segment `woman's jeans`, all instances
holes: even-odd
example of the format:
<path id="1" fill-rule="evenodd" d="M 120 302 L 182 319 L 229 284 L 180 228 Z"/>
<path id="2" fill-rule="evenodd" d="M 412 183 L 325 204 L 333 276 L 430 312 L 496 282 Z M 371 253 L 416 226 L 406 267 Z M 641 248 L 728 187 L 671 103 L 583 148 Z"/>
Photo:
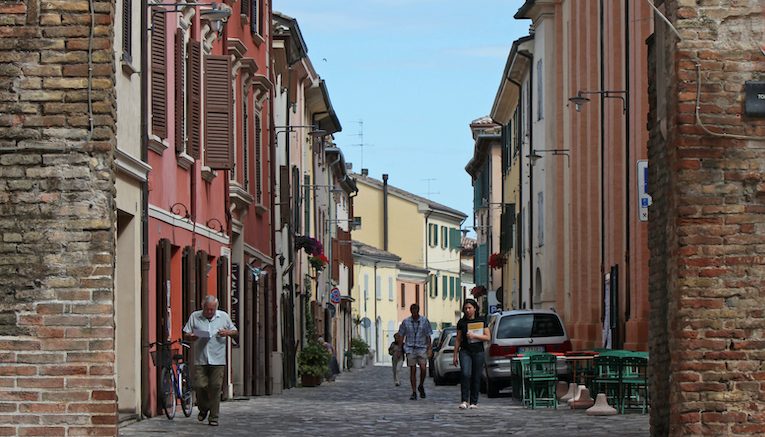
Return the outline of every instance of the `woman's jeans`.
<path id="1" fill-rule="evenodd" d="M 484 366 L 484 352 L 470 352 L 462 348 L 459 353 L 459 357 L 461 372 L 460 378 L 461 390 L 461 401 L 473 404 L 477 404 L 479 393 L 481 377 Z"/>

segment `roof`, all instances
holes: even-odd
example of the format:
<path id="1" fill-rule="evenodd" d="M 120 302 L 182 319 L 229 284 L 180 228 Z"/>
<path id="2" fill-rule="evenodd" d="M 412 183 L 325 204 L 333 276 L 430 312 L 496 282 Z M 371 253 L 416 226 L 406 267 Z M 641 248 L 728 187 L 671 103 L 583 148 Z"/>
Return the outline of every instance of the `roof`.
<path id="1" fill-rule="evenodd" d="M 385 260 L 397 262 L 401 260 L 400 257 L 392 253 L 361 242 L 353 239 L 352 244 L 353 254 L 358 255 Z"/>
<path id="2" fill-rule="evenodd" d="M 413 201 L 423 203 L 433 210 L 457 216 L 464 220 L 468 215 L 456 209 L 447 206 L 399 188 L 392 185 L 388 184 L 388 189 L 390 193 L 394 193 Z M 383 182 L 377 179 L 357 173 L 351 173 L 357 182 L 365 183 L 376 187 L 382 189 L 383 185 Z"/>
<path id="3" fill-rule="evenodd" d="M 473 238 L 465 236 L 463 236 L 461 240 L 461 245 L 463 249 L 470 249 L 475 247 L 477 240 Z"/>
<path id="4" fill-rule="evenodd" d="M 399 269 L 402 270 L 410 272 L 428 274 L 430 271 L 427 269 L 416 266 L 402 262 L 399 262 L 398 265 Z"/>

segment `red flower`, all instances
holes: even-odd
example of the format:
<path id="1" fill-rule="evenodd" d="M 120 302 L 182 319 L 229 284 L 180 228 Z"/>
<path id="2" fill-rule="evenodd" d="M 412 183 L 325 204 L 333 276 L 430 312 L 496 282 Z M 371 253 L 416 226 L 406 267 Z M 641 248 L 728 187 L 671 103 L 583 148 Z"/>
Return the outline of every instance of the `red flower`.
<path id="1" fill-rule="evenodd" d="M 488 263 L 489 267 L 493 269 L 498 269 L 502 268 L 505 264 L 506 263 L 506 259 L 502 254 L 498 253 L 494 253 L 489 256 Z"/>

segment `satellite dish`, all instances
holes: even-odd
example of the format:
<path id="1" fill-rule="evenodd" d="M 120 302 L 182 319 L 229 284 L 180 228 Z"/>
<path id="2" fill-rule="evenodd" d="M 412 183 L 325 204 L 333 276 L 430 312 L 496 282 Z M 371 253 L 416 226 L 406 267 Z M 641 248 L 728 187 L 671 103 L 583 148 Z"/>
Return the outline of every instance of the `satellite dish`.
<path id="1" fill-rule="evenodd" d="M 361 326 L 364 328 L 369 328 L 371 325 L 371 320 L 367 317 L 365 317 L 361 319 Z"/>

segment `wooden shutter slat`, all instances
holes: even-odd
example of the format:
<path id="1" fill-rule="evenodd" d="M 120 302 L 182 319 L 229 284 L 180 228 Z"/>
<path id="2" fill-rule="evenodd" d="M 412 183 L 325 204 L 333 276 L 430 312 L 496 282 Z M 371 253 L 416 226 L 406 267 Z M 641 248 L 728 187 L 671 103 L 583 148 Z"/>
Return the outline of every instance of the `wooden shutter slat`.
<path id="1" fill-rule="evenodd" d="M 184 93 L 185 89 L 184 82 L 184 34 L 182 30 L 178 29 L 175 36 L 175 145 L 176 153 L 182 153 L 185 148 L 185 141 L 184 124 L 185 120 L 184 113 Z"/>
<path id="2" fill-rule="evenodd" d="M 252 2 L 250 9 L 250 21 L 251 31 L 256 34 L 259 33 L 259 22 L 258 24 L 259 16 L 259 12 L 258 10 L 259 6 L 257 0 L 244 0 L 244 2 Z"/>
<path id="3" fill-rule="evenodd" d="M 189 79 L 187 82 L 187 92 L 188 96 L 187 100 L 188 138 L 188 154 L 195 159 L 199 159 L 200 155 L 200 148 L 201 106 L 201 42 L 191 39 L 187 46 L 188 53 L 187 62 L 187 68 Z"/>
<path id="4" fill-rule="evenodd" d="M 233 151 L 231 134 L 232 118 L 232 95 L 230 58 L 226 56 L 208 55 L 205 60 L 205 165 L 213 169 L 231 169 L 233 165 Z"/>
<path id="5" fill-rule="evenodd" d="M 255 115 L 255 139 L 254 143 L 255 157 L 254 156 L 255 162 L 254 164 L 255 168 L 255 198 L 257 204 L 263 204 L 262 197 L 262 134 L 261 119 L 260 115 Z"/>
<path id="6" fill-rule="evenodd" d="M 151 49 L 150 53 L 151 61 L 151 93 L 152 115 L 152 133 L 161 138 L 167 138 L 167 84 L 166 45 L 166 27 L 165 14 L 160 11 L 152 11 L 152 18 Z"/>
<path id="7" fill-rule="evenodd" d="M 251 11 L 251 0 L 242 0 L 241 3 L 241 15 L 245 16 L 249 19 Z"/>

